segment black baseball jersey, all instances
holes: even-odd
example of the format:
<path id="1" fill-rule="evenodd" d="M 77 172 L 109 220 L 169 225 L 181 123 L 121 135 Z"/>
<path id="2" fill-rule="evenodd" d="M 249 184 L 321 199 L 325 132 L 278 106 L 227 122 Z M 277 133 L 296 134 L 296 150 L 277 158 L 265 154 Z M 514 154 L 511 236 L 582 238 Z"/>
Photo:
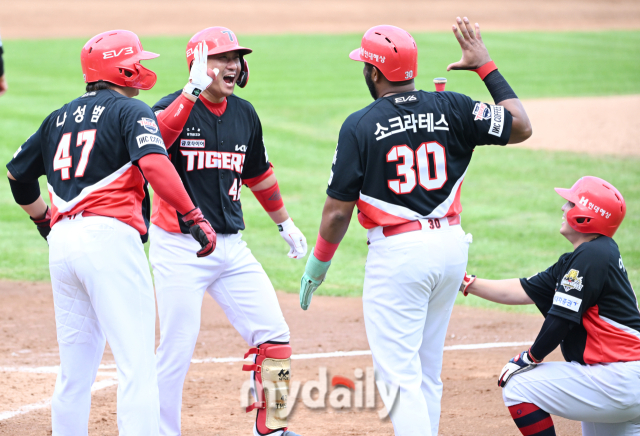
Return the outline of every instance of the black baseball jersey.
<path id="1" fill-rule="evenodd" d="M 549 314 L 564 318 L 577 324 L 568 334 L 561 344 L 561 349 L 566 360 L 587 364 L 640 360 L 640 313 L 636 296 L 629 281 L 618 247 L 614 240 L 605 236 L 600 236 L 594 240 L 581 244 L 575 251 L 563 254 L 556 263 L 546 270 L 526 279 L 519 279 L 525 291 L 545 317 Z"/>
<path id="2" fill-rule="evenodd" d="M 19 181 L 30 182 L 46 174 L 52 207 L 52 226 L 63 216 L 89 211 L 99 215 L 113 217 L 135 228 L 143 235 L 147 234 L 149 210 L 144 178 L 136 163 L 143 156 L 154 153 L 167 155 L 154 114 L 148 105 L 138 100 L 126 97 L 112 90 L 102 90 L 87 93 L 50 114 L 35 133 L 18 149 L 13 158 L 7 165 L 8 170 Z"/>
<path id="3" fill-rule="evenodd" d="M 327 192 L 330 197 L 344 201 L 357 201 L 359 222 L 366 228 L 399 224 L 419 219 L 454 216 L 461 212 L 460 189 L 475 146 L 490 144 L 506 145 L 511 133 L 512 116 L 504 107 L 477 102 L 464 95 L 451 92 L 412 91 L 378 99 L 365 108 L 349 116 L 341 128 Z"/>
<path id="4" fill-rule="evenodd" d="M 209 221 L 216 232 L 223 234 L 233 234 L 245 228 L 240 198 L 240 194 L 243 180 L 260 176 L 271 168 L 263 141 L 262 127 L 256 111 L 250 103 L 234 95 L 227 97 L 227 108 L 220 118 L 214 114 L 198 99 L 194 105 L 182 132 L 178 138 L 169 148 L 169 156 L 183 182 L 187 192 L 195 205 L 201 209 L 205 218 Z M 168 231 L 189 233 L 188 229 L 178 217 L 178 213 L 155 194 L 154 198 L 152 222 Z M 182 89 L 161 99 L 152 109 L 157 113 L 165 109 L 181 94 Z"/>

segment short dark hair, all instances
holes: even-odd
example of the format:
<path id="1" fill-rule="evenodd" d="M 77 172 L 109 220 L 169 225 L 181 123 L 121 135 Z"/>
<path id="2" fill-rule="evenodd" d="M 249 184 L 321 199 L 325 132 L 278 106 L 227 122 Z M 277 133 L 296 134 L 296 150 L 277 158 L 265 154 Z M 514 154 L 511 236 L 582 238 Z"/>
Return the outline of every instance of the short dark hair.
<path id="1" fill-rule="evenodd" d="M 86 92 L 93 92 L 111 88 L 114 85 L 106 81 L 100 80 L 99 81 L 87 83 L 86 86 Z"/>
<path id="2" fill-rule="evenodd" d="M 408 85 L 414 83 L 414 79 L 411 79 L 403 81 L 391 81 L 386 78 L 380 69 L 376 67 L 378 70 L 392 86 L 403 86 Z M 372 63 L 365 62 L 366 65 L 370 72 L 375 65 L 371 64 Z"/>

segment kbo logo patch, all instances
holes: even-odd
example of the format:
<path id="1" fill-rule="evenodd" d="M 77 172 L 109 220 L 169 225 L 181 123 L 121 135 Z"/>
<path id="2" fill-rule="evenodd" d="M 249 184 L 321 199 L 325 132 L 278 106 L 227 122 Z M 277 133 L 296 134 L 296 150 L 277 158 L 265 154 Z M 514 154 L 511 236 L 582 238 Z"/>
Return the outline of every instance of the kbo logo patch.
<path id="1" fill-rule="evenodd" d="M 146 118 L 142 117 L 139 121 L 136 122 L 138 123 L 148 131 L 154 134 L 158 132 L 158 127 L 154 119 Z"/>

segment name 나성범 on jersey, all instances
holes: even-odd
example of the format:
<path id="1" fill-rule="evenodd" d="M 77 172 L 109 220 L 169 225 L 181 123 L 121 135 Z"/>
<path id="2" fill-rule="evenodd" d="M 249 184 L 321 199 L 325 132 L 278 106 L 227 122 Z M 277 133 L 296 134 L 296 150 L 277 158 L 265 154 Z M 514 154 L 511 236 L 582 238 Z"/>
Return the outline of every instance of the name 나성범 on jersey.
<path id="1" fill-rule="evenodd" d="M 437 122 L 434 123 L 434 113 L 418 114 L 417 120 L 415 114 L 410 114 L 396 117 L 388 119 L 389 127 L 383 127 L 380 123 L 376 123 L 376 130 L 374 133 L 377 141 L 395 134 L 410 130 L 412 130 L 416 134 L 418 129 L 425 129 L 429 132 L 433 132 L 437 130 L 449 131 L 449 126 L 445 118 L 445 114 L 440 114 Z"/>

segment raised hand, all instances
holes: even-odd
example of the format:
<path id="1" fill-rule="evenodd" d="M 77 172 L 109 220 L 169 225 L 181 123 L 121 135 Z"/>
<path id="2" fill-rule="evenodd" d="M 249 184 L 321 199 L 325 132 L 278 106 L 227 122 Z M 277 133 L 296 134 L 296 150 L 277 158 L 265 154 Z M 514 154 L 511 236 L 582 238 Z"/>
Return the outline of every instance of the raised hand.
<path id="1" fill-rule="evenodd" d="M 479 24 L 475 22 L 475 32 L 467 17 L 462 18 L 458 17 L 456 19 L 458 26 L 454 25 L 452 27 L 453 32 L 461 47 L 462 51 L 462 57 L 460 61 L 451 64 L 447 67 L 447 71 L 454 70 L 468 70 L 475 69 L 491 61 L 488 51 L 485 46 L 481 36 Z"/>
<path id="2" fill-rule="evenodd" d="M 186 94 L 198 97 L 201 92 L 208 88 L 217 76 L 219 72 L 217 68 L 214 70 L 209 69 L 207 65 L 208 53 L 208 47 L 205 41 L 203 41 L 197 45 L 194 51 L 194 60 L 191 66 L 189 81 L 183 90 Z"/>

